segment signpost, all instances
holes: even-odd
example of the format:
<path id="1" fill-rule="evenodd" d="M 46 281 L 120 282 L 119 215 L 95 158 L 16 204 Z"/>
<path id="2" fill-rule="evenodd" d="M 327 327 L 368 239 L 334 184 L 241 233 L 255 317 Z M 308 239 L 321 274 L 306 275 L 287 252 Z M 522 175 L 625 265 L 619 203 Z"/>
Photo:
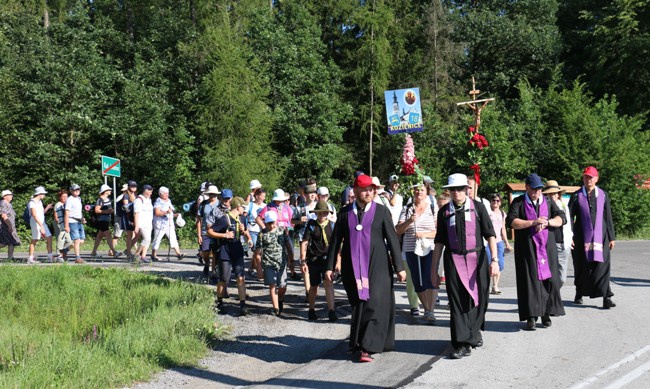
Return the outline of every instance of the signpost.
<path id="1" fill-rule="evenodd" d="M 113 176 L 113 203 L 114 215 L 116 218 L 116 181 L 116 177 L 121 177 L 121 161 L 118 159 L 106 156 L 101 156 L 101 170 L 104 177 L 104 183 L 107 184 L 107 176 Z"/>

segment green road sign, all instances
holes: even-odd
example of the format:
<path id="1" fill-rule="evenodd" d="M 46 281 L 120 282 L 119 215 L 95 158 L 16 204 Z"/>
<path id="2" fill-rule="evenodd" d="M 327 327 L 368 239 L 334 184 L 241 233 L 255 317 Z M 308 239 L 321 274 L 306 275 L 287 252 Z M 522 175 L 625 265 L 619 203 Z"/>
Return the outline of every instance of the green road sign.
<path id="1" fill-rule="evenodd" d="M 105 156 L 101 156 L 101 166 L 102 174 L 104 175 L 116 177 L 121 177 L 121 164 L 119 159 L 109 157 Z"/>

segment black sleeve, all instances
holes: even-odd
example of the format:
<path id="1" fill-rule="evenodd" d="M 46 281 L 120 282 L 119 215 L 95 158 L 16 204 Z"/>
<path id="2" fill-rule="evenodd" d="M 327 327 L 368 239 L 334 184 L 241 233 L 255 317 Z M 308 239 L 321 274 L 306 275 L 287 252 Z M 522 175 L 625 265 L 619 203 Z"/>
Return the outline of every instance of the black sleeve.
<path id="1" fill-rule="evenodd" d="M 449 203 L 439 209 L 437 217 L 436 234 L 434 241 L 434 243 L 440 243 L 447 246 L 447 229 L 445 224 L 446 220 L 445 218 L 446 212 L 451 203 Z"/>
<path id="2" fill-rule="evenodd" d="M 614 227 L 611 209 L 610 199 L 608 193 L 602 192 L 605 193 L 604 216 L 606 224 L 607 229 L 606 231 L 608 235 L 609 241 L 614 241 L 616 240 Z"/>
<path id="3" fill-rule="evenodd" d="M 228 216 L 226 215 L 225 215 L 221 217 L 215 220 L 216 221 L 212 224 L 211 229 L 215 232 L 219 233 L 223 233 L 227 231 L 230 226 L 230 221 Z"/>
<path id="4" fill-rule="evenodd" d="M 333 271 L 336 264 L 337 258 L 341 245 L 343 241 L 343 234 L 345 226 L 345 223 L 347 223 L 347 208 L 348 207 L 344 206 L 339 213 L 335 224 L 330 243 L 328 250 L 327 261 L 327 270 Z"/>
<path id="5" fill-rule="evenodd" d="M 506 220 L 506 226 L 512 229 L 512 224 L 515 219 L 520 218 L 521 210 L 523 203 L 523 194 L 522 196 L 515 198 L 510 205 Z"/>
<path id="6" fill-rule="evenodd" d="M 569 220 L 572 230 L 575 234 L 575 223 L 577 219 L 578 205 L 578 200 L 577 198 L 578 192 L 574 192 L 571 196 L 570 200 L 568 204 L 569 213 L 570 213 L 571 220 Z"/>
<path id="7" fill-rule="evenodd" d="M 312 228 L 311 228 L 313 224 L 313 220 L 309 220 L 307 223 L 305 230 L 303 234 L 302 242 L 307 241 L 308 241 L 311 235 Z"/>
<path id="8" fill-rule="evenodd" d="M 560 216 L 563 222 L 562 225 L 566 224 L 567 221 L 565 212 L 559 208 L 555 202 L 551 200 L 547 199 L 546 201 L 548 202 L 550 206 L 549 215 L 550 215 L 549 219 L 554 218 L 557 216 Z M 556 228 L 560 228 L 562 227 L 558 227 Z"/>

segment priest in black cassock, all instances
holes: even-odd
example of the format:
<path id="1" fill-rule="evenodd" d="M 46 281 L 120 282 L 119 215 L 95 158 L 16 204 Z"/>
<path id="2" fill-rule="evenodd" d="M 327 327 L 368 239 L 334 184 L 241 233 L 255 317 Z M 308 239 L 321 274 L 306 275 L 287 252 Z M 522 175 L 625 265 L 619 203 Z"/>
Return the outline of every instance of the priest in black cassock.
<path id="1" fill-rule="evenodd" d="M 393 287 L 393 272 L 397 273 L 399 282 L 405 282 L 406 275 L 401 258 L 401 249 L 389 209 L 373 200 L 376 188 L 372 182 L 372 178 L 364 174 L 356 177 L 353 188 L 356 200 L 340 209 L 329 248 L 326 277 L 333 281 L 333 272 L 341 244 L 341 271 L 342 281 L 352 308 L 350 340 L 349 349 L 354 352 L 359 351 L 359 362 L 371 362 L 373 353 L 393 350 L 395 337 L 395 303 Z"/>
<path id="2" fill-rule="evenodd" d="M 550 316 L 560 316 L 565 314 L 560 293 L 560 286 L 559 267 L 555 235 L 550 229 L 555 228 L 561 228 L 566 222 L 565 214 L 554 202 L 547 199 L 542 194 L 543 183 L 541 179 L 535 172 L 526 177 L 526 192 L 512 201 L 507 218 L 506 224 L 515 230 L 515 250 L 514 248 L 519 318 L 520 321 L 527 321 L 527 329 L 535 330 L 538 317 L 542 317 L 542 325 L 549 328 L 552 323 Z"/>
<path id="3" fill-rule="evenodd" d="M 443 187 L 450 191 L 451 201 L 438 211 L 437 230 L 433 255 L 432 278 L 434 285 L 438 284 L 437 267 L 444 248 L 444 267 L 446 279 L 446 287 L 450 308 L 450 319 L 451 340 L 454 351 L 451 355 L 451 359 L 458 359 L 471 355 L 471 348 L 483 346 L 483 339 L 480 331 L 484 329 L 485 315 L 487 309 L 490 278 L 499 274 L 498 257 L 495 255 L 489 264 L 482 239 L 486 238 L 491 252 L 496 253 L 496 235 L 486 207 L 480 202 L 469 198 L 467 194 L 468 184 L 467 177 L 462 174 L 452 174 L 448 180 L 448 185 Z"/>
<path id="4" fill-rule="evenodd" d="M 572 253 L 575 275 L 576 296 L 574 300 L 575 304 L 583 304 L 583 295 L 592 298 L 603 297 L 603 308 L 607 309 L 617 306 L 611 299 L 613 295 L 610 286 L 610 255 L 615 245 L 615 235 L 609 196 L 606 192 L 596 186 L 599 176 L 597 169 L 591 165 L 583 171 L 583 187 L 573 195 L 568 205 L 573 219 L 573 238 Z"/>

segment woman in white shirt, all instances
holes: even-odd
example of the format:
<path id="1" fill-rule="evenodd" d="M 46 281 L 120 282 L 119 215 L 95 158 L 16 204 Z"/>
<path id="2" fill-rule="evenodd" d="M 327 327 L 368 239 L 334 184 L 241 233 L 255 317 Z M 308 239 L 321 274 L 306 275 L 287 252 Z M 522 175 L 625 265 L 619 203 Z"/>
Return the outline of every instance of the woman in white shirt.
<path id="1" fill-rule="evenodd" d="M 40 186 L 35 189 L 34 193 L 28 204 L 30 215 L 30 223 L 32 239 L 29 246 L 29 257 L 27 263 L 32 264 L 39 263 L 34 258 L 35 244 L 41 239 L 45 239 L 47 247 L 47 252 L 48 262 L 52 262 L 53 257 L 52 252 L 52 240 L 51 233 L 45 221 L 45 214 L 52 206 L 51 204 L 44 208 L 42 200 L 47 193 L 44 188 L 45 187 Z"/>

